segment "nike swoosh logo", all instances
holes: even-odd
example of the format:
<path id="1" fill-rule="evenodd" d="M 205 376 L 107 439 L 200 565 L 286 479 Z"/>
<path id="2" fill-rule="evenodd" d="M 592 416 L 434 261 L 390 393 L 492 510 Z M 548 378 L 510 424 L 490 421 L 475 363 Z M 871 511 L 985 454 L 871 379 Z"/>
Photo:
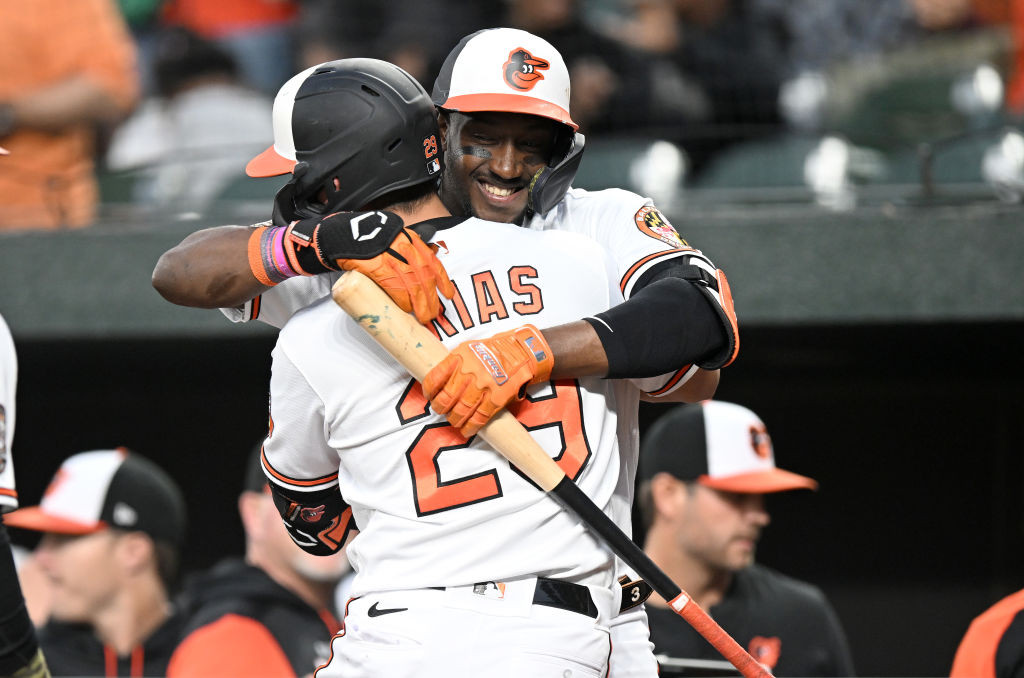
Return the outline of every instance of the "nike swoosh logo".
<path id="1" fill-rule="evenodd" d="M 375 602 L 368 610 L 368 616 L 373 617 L 381 616 L 382 615 L 400 612 L 409 610 L 406 608 L 388 608 L 382 609 L 378 608 L 379 602 Z"/>

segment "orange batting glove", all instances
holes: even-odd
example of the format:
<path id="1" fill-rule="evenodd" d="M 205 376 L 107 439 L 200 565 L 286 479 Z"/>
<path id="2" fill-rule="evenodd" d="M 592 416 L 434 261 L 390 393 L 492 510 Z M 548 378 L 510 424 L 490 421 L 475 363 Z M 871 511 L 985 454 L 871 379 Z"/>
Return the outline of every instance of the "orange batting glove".
<path id="1" fill-rule="evenodd" d="M 423 390 L 435 412 L 446 415 L 450 424 L 458 429 L 467 438 L 473 436 L 497 413 L 513 401 L 524 398 L 526 386 L 549 381 L 554 363 L 552 351 L 538 329 L 530 324 L 513 330 L 499 333 L 487 339 L 467 341 L 459 345 L 426 375 L 423 381 Z"/>
<path id="2" fill-rule="evenodd" d="M 449 299 L 454 296 L 454 287 L 443 265 L 436 255 L 436 246 L 427 245 L 416 232 L 405 227 L 391 243 L 387 251 L 370 259 L 339 259 L 337 262 L 343 270 L 354 270 L 368 276 L 389 295 L 402 310 L 414 313 L 420 323 L 425 324 L 440 314 L 441 306 L 438 293 Z"/>

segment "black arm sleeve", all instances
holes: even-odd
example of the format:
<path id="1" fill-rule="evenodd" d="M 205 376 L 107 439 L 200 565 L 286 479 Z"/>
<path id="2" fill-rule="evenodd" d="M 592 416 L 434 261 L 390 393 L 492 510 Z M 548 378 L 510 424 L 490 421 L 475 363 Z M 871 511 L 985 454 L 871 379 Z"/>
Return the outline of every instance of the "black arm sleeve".
<path id="1" fill-rule="evenodd" d="M 340 550 L 345 544 L 350 533 L 357 528 L 353 519 L 351 507 L 344 501 L 337 487 L 307 493 L 285 490 L 271 481 L 270 486 L 275 504 L 293 541 L 304 550 L 315 555 L 330 555 Z"/>
<path id="2" fill-rule="evenodd" d="M 27 675 L 49 675 L 45 671 L 45 663 L 41 667 L 42 673 L 27 673 L 28 669 L 42 661 L 34 628 L 28 615 L 15 567 L 9 539 L 6 529 L 0 519 L 0 676 Z"/>
<path id="3" fill-rule="evenodd" d="M 705 361 L 721 352 L 726 340 L 725 332 L 713 303 L 699 288 L 709 274 L 694 265 L 667 263 L 646 273 L 630 299 L 619 305 L 585 320 L 593 326 L 603 344 L 609 365 L 608 378 L 631 378 L 655 376 L 676 370 L 686 365 Z"/>

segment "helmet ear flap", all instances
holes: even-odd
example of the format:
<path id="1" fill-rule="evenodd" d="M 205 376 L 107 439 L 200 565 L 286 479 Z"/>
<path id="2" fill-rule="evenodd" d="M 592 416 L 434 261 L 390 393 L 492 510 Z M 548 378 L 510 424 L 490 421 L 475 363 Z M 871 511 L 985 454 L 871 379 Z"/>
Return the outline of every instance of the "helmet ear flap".
<path id="1" fill-rule="evenodd" d="M 272 212 L 272 223 L 276 226 L 286 226 L 298 218 L 296 214 L 294 197 L 295 193 L 295 186 L 294 181 L 289 181 L 280 188 L 275 195 Z"/>
<path id="2" fill-rule="evenodd" d="M 580 133 L 571 133 L 564 136 L 566 140 L 557 142 L 552 164 L 544 167 L 535 174 L 529 186 L 528 199 L 528 210 L 543 215 L 552 209 L 563 197 L 570 186 L 580 165 L 585 144 L 585 136 Z"/>
<path id="3" fill-rule="evenodd" d="M 275 196 L 272 215 L 274 225 L 287 225 L 296 220 L 306 218 L 323 216 L 324 207 L 316 203 L 312 203 L 308 200 L 312 192 L 308 189 L 303 190 L 305 197 L 299 197 L 300 185 L 304 176 L 309 173 L 310 165 L 306 162 L 297 162 L 292 171 L 292 178 L 283 186 L 279 189 Z"/>

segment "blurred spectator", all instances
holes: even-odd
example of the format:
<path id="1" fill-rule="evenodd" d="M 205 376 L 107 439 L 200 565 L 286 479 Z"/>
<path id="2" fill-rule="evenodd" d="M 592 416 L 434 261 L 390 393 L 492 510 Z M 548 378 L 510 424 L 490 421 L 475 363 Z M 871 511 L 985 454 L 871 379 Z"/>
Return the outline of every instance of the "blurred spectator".
<path id="1" fill-rule="evenodd" d="M 569 69 L 571 82 L 571 111 L 582 132 L 593 135 L 608 133 L 651 132 L 651 128 L 662 130 L 668 125 L 677 130 L 689 121 L 705 119 L 709 113 L 708 102 L 703 93 L 691 83 L 677 77 L 649 52 L 642 52 L 596 31 L 585 22 L 579 0 L 505 0 L 505 25 L 530 31 L 554 45 L 563 56 Z"/>
<path id="2" fill-rule="evenodd" d="M 80 452 L 65 460 L 51 482 L 39 506 L 19 509 L 5 517 L 7 525 L 44 533 L 35 552 L 40 565 L 53 585 L 51 618 L 40 631 L 40 642 L 53 676 L 163 676 L 180 633 L 180 620 L 170 602 L 185 530 L 185 503 L 180 489 L 165 472 L 147 459 L 123 449 Z"/>
<path id="3" fill-rule="evenodd" d="M 977 20 L 984 25 L 1004 25 L 1009 27 L 1012 45 L 1012 51 L 1006 96 L 1006 107 L 1009 112 L 1018 116 L 1024 113 L 1024 0 L 974 0 L 974 12 Z"/>
<path id="4" fill-rule="evenodd" d="M 330 640 L 341 626 L 332 607 L 335 584 L 351 569 L 343 551 L 328 557 L 309 555 L 292 541 L 273 502 L 261 464 L 261 447 L 257 447 L 247 463 L 244 485 L 238 504 L 246 539 L 245 560 L 227 559 L 191 583 L 184 594 L 189 610 L 184 639 L 168 665 L 168 678 L 245 678 L 251 676 L 306 676 L 330 659 Z"/>
<path id="5" fill-rule="evenodd" d="M 107 167 L 112 170 L 138 169 L 141 178 L 135 185 L 135 200 L 157 206 L 177 205 L 190 210 L 202 210 L 234 180 L 244 177 L 244 166 L 251 156 L 272 142 L 272 100 L 240 83 L 235 62 L 229 54 L 215 44 L 180 26 L 163 30 L 156 43 L 154 70 L 158 96 L 147 99 L 135 114 L 115 131 L 108 148 Z"/>
<path id="6" fill-rule="evenodd" d="M 756 9 L 756 0 L 636 0 L 632 18 L 615 34 L 671 66 L 654 86 L 659 88 L 662 81 L 685 84 L 679 95 L 701 102 L 700 114 L 663 136 L 682 145 L 688 151 L 696 173 L 713 154 L 731 143 L 772 133 L 780 127 L 777 101 L 784 70 L 784 53 L 775 30 Z"/>
<path id="7" fill-rule="evenodd" d="M 771 442 L 763 422 L 749 409 L 726 402 L 708 401 L 674 408 L 653 423 L 641 443 L 638 501 L 646 534 L 644 551 L 737 641 L 778 676 L 854 676 L 846 638 L 833 609 L 818 587 L 792 579 L 754 562 L 757 542 L 770 519 L 764 505 L 764 493 L 817 488 L 815 480 L 776 468 Z M 688 660 L 718 660 L 718 653 L 655 594 L 646 603 L 655 654 Z"/>
<path id="8" fill-rule="evenodd" d="M 113 0 L 37 0 L 7 7 L 0 20 L 4 38 L 0 42 L 0 63 L 4 64 L 0 87 L 0 143 L 12 152 L 0 165 L 0 229 L 82 227 L 94 221 L 99 192 L 94 174 L 95 137 L 98 126 L 113 124 L 129 113 L 137 98 L 134 46 Z"/>
<path id="9" fill-rule="evenodd" d="M 160 20 L 160 13 L 165 0 L 117 0 L 122 15 L 130 31 L 136 46 L 137 54 L 137 73 L 140 84 L 141 93 L 145 96 L 152 95 L 154 86 L 152 68 L 154 44 L 154 39 L 161 25 Z"/>
<path id="10" fill-rule="evenodd" d="M 1018 678 L 1024 674 L 1024 589 L 1002 599 L 973 620 L 958 647 L 949 678 Z"/>
<path id="11" fill-rule="evenodd" d="M 277 90 L 294 72 L 294 47 L 292 30 L 299 13 L 299 0 L 165 0 L 162 18 L 165 25 L 178 25 L 183 26 L 216 43 L 231 54 L 240 67 L 243 82 L 272 96 Z"/>
<path id="12" fill-rule="evenodd" d="M 824 4 L 818 0 L 752 0 L 758 13 L 779 33 L 785 54 L 785 76 L 791 77 L 805 71 L 820 71 L 837 62 L 878 55 L 909 44 L 932 33 L 964 26 L 972 18 L 971 0 L 874 0 L 868 4 L 860 0 L 832 0 Z"/>
<path id="13" fill-rule="evenodd" d="M 415 77 L 429 91 L 442 62 L 449 51 L 463 35 L 493 24 L 494 18 L 500 15 L 500 6 L 497 0 L 484 0 L 468 3 L 457 0 L 394 0 L 384 3 L 374 0 L 303 0 L 299 31 L 299 44 L 301 69 L 341 58 L 368 57 L 387 60 L 401 67 Z"/>

